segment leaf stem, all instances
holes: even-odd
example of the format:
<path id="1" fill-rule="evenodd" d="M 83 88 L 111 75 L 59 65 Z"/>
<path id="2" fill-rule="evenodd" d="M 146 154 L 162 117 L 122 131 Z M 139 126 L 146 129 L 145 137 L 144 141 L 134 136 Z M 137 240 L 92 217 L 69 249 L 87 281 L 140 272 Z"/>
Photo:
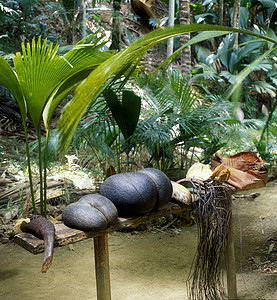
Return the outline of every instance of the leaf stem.
<path id="1" fill-rule="evenodd" d="M 51 130 L 47 129 L 46 134 L 46 141 L 44 155 L 44 201 L 43 201 L 45 216 L 47 211 L 46 205 L 47 203 L 47 172 L 48 154 L 48 149 L 49 135 L 50 131 Z"/>
<path id="2" fill-rule="evenodd" d="M 268 127 L 271 120 L 274 112 L 277 106 L 277 99 L 276 99 L 271 110 L 266 122 L 265 127 L 264 125 L 263 130 L 260 137 L 257 147 L 258 150 L 260 146 L 260 145 L 262 141 L 263 135 L 264 137 L 265 132 Z"/>
<path id="3" fill-rule="evenodd" d="M 41 129 L 39 128 L 37 132 L 38 141 L 39 159 L 39 166 L 40 184 L 40 214 L 45 217 L 46 217 L 46 211 L 44 210 L 45 204 L 44 206 L 44 201 L 43 184 L 43 176 L 42 159 L 42 155 L 41 138 Z"/>
<path id="4" fill-rule="evenodd" d="M 30 189 L 32 201 L 33 213 L 36 214 L 37 214 L 36 206 L 35 201 L 34 194 L 32 173 L 30 159 L 30 152 L 29 147 L 28 134 L 27 130 L 26 121 L 23 121 L 24 132 L 25 136 L 26 152 L 28 168 L 29 181 L 30 185 Z"/>

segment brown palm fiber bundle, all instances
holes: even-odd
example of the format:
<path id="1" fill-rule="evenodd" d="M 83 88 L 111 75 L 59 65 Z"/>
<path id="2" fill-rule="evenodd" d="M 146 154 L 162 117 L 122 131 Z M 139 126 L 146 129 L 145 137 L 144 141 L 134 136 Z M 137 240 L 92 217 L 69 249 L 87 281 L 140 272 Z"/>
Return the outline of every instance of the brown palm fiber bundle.
<path id="1" fill-rule="evenodd" d="M 207 180 L 205 181 L 193 179 L 185 179 L 192 184 L 193 194 L 195 198 L 193 212 L 198 228 L 198 245 L 189 277 L 187 282 L 189 294 L 189 299 L 194 300 L 198 300 L 227 299 L 223 286 L 222 281 L 224 265 L 224 258 L 230 219 L 231 218 L 232 198 L 231 190 L 220 182 L 213 180 Z"/>

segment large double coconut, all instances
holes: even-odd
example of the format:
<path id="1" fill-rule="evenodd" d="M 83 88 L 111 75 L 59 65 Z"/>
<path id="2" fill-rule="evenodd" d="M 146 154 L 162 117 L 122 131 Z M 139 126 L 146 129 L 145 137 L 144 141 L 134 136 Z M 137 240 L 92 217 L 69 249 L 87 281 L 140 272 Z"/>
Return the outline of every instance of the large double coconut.
<path id="1" fill-rule="evenodd" d="M 159 170 L 152 168 L 148 168 L 135 172 L 121 173 L 108 177 L 103 183 L 100 190 L 100 194 L 92 194 L 84 196 L 78 201 L 69 205 L 64 209 L 62 217 L 65 225 L 74 228 L 86 231 L 97 231 L 105 229 L 117 221 L 118 216 L 126 217 L 146 213 L 164 206 L 170 199 L 172 195 L 172 184 L 166 175 Z"/>
<path id="2" fill-rule="evenodd" d="M 130 172 L 117 174 L 107 178 L 103 183 L 100 189 L 100 194 L 111 200 L 117 208 L 119 216 L 126 217 L 149 212 L 154 209 L 157 209 L 165 205 L 170 199 L 172 195 L 172 186 L 170 181 L 166 175 L 162 171 L 152 168 L 148 168 L 135 172 Z"/>
<path id="3" fill-rule="evenodd" d="M 112 224 L 116 222 L 118 218 L 117 210 L 115 206 L 110 200 L 105 197 L 98 194 L 91 194 L 83 197 L 78 201 L 74 203 L 68 205 L 64 210 L 62 216 L 65 225 L 74 228 L 86 231 L 95 231 L 104 230 Z"/>

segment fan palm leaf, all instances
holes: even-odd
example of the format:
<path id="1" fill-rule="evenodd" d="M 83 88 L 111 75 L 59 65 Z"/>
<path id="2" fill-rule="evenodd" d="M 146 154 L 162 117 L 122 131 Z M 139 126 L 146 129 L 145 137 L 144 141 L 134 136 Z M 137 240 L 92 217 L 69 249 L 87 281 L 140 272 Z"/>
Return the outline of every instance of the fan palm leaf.
<path id="1" fill-rule="evenodd" d="M 97 31 L 96 33 L 81 41 L 70 51 L 63 56 L 57 56 L 58 44 L 54 48 L 52 42 L 48 45 L 46 39 L 42 44 L 40 36 L 36 42 L 34 38 L 31 44 L 28 42 L 26 47 L 22 43 L 22 54 L 17 52 L 13 59 L 14 63 L 14 71 L 11 67 L 1 56 L 0 61 L 0 82 L 4 84 L 13 94 L 19 106 L 23 121 L 25 132 L 27 158 L 28 156 L 29 175 L 34 212 L 36 212 L 34 201 L 34 195 L 32 190 L 30 160 L 27 131 L 26 126 L 26 116 L 28 111 L 34 125 L 38 139 L 39 151 L 40 189 L 40 195 L 41 213 L 46 215 L 46 177 L 47 151 L 45 151 L 44 164 L 44 195 L 43 195 L 41 135 L 41 123 L 43 118 L 47 130 L 46 141 L 46 150 L 48 142 L 50 121 L 54 111 L 60 101 L 80 83 L 91 71 L 105 60 L 111 57 L 112 53 L 108 51 L 102 54 L 99 50 L 106 42 L 101 42 L 103 36 L 97 37 Z"/>

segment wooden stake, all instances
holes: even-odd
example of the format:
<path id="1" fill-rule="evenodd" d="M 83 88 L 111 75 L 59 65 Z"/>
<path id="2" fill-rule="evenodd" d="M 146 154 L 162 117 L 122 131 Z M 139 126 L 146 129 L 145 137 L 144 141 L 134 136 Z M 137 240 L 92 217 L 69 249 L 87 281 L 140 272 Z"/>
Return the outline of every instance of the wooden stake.
<path id="1" fill-rule="evenodd" d="M 108 241 L 108 233 L 104 233 L 104 234 L 97 236 L 94 237 L 94 242 L 95 264 L 96 282 L 97 288 L 97 300 L 111 300 L 110 276 L 109 265 Z"/>
<path id="2" fill-rule="evenodd" d="M 229 230 L 227 238 L 227 243 L 225 256 L 227 273 L 227 279 L 228 299 L 231 300 L 236 300 L 237 298 L 237 290 L 236 275 L 235 254 L 234 249 L 233 228 L 232 216 L 231 216 L 229 224 Z"/>

